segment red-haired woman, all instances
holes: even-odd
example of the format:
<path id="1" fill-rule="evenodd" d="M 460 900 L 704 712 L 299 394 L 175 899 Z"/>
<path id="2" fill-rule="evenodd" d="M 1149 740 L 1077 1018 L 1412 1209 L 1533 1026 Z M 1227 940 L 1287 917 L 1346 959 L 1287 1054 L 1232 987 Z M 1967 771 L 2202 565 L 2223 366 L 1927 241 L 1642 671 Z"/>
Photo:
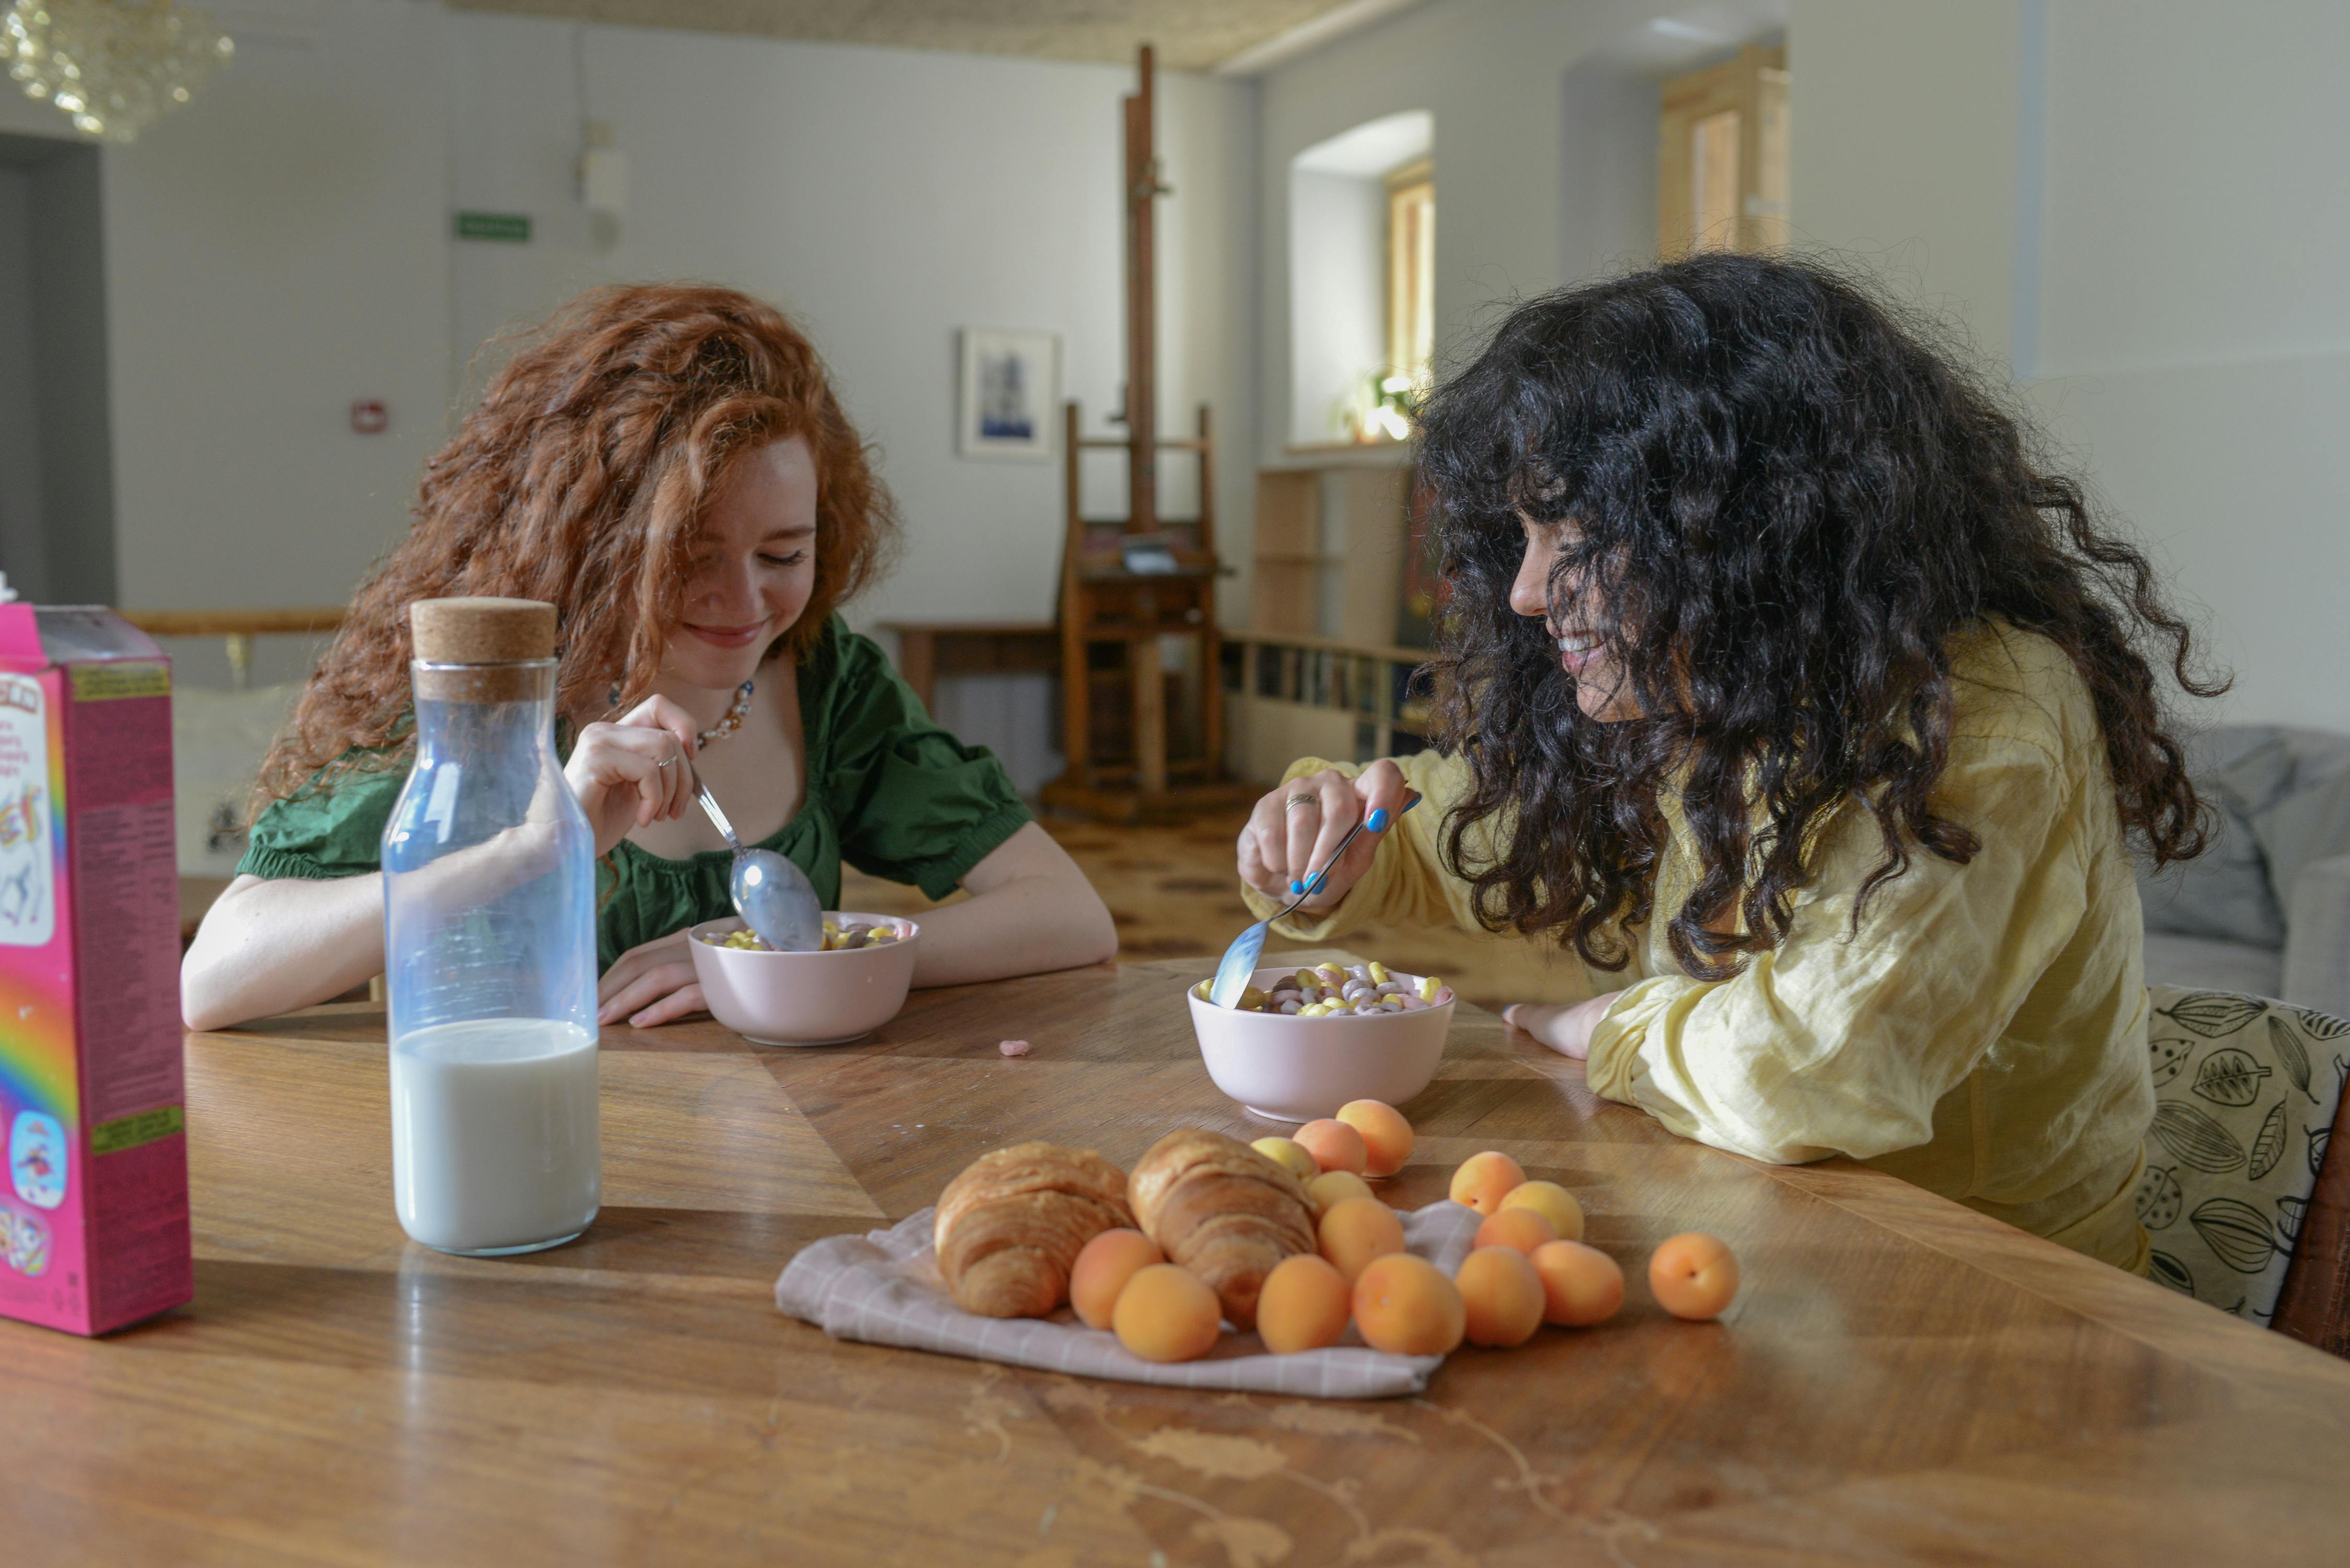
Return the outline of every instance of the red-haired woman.
<path id="1" fill-rule="evenodd" d="M 605 866 L 598 918 L 601 1020 L 650 1027 L 701 1009 L 683 930 L 727 911 L 728 854 L 692 803 L 682 756 L 692 763 L 745 836 L 798 863 L 827 908 L 837 906 L 842 861 L 941 897 L 961 885 L 972 897 L 926 915 L 916 984 L 962 982 L 1101 961 L 1116 951 L 1109 914 L 1076 867 L 1033 821 L 998 763 L 934 725 L 873 644 L 845 628 L 835 611 L 884 570 L 897 539 L 894 510 L 807 339 L 774 308 L 727 289 L 646 285 L 598 290 L 572 302 L 523 347 L 424 474 L 412 531 L 368 577 L 261 775 L 261 810 L 239 876 L 209 914 L 182 966 L 183 1010 L 190 1026 L 207 1029 L 325 1000 L 380 972 L 384 958 L 378 842 L 410 763 L 409 602 L 442 595 L 503 595 L 551 601 L 559 613 L 558 738 Z"/>

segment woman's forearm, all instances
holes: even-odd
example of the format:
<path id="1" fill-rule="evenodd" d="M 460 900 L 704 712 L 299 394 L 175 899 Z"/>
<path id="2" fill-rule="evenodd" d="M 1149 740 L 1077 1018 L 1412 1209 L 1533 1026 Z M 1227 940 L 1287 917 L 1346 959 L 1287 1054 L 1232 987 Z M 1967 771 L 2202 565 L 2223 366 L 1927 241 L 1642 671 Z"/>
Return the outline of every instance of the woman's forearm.
<path id="1" fill-rule="evenodd" d="M 384 965 L 382 884 L 380 873 L 329 880 L 237 878 L 212 907 L 182 961 L 183 1021 L 192 1029 L 216 1029 L 329 1000 L 380 973 Z"/>
<path id="2" fill-rule="evenodd" d="M 1030 823 L 984 859 L 963 879 L 971 898 L 932 909 L 921 917 L 922 935 L 913 984 L 927 987 L 974 982 L 1107 961 L 1117 954 L 1117 931 L 1107 909 L 1076 865 L 1038 827 Z"/>

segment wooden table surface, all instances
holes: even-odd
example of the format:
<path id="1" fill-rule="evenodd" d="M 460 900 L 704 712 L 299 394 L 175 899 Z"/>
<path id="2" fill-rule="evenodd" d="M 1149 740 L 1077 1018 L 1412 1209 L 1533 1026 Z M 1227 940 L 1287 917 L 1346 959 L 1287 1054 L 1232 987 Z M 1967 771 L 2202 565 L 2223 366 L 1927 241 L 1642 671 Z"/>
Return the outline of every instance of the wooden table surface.
<path id="1" fill-rule="evenodd" d="M 1432 1201 L 1463 1156 L 1493 1147 L 1575 1189 L 1633 1289 L 1614 1323 L 1452 1357 L 1419 1400 L 1332 1404 L 1096 1383 L 831 1340 L 774 1310 L 772 1281 L 798 1246 L 915 1211 L 977 1153 L 1027 1137 L 1094 1146 L 1122 1163 L 1187 1122 L 1262 1136 L 1205 1078 L 1179 996 L 1201 964 L 1143 963 L 917 996 L 871 1043 L 824 1051 L 755 1050 L 712 1023 L 604 1035 L 605 1210 L 581 1242 L 522 1260 L 453 1260 L 406 1242 L 391 1213 L 383 1015 L 358 1003 L 188 1041 L 198 1296 L 193 1306 L 99 1344 L 0 1322 L 0 1532 L 8 1563 L 563 1564 L 765 1563 L 1208 1565 L 1900 1563 L 2320 1563 L 2350 1554 L 2350 1366 L 1847 1163 L 1771 1169 L 1681 1141 L 1586 1092 L 1578 1068 L 1464 1009 L 1438 1082 L 1409 1106 L 1421 1140 L 1392 1200 Z M 1662 1315 L 1643 1283 L 1652 1243 L 1692 1227 L 1721 1234 L 1743 1260 L 1745 1292 L 1726 1322 L 1688 1325 Z M 1007 1034 L 1035 1043 L 1024 1060 L 998 1054 Z"/>

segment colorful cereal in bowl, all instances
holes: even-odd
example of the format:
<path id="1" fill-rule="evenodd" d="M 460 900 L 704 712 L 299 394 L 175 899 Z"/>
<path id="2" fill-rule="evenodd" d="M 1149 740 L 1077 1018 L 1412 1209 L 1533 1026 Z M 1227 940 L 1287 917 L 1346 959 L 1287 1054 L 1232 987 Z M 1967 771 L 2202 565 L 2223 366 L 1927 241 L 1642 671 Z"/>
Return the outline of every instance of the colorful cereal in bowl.
<path id="1" fill-rule="evenodd" d="M 872 914 L 827 913 L 827 949 L 810 952 L 783 952 L 767 949 L 733 917 L 692 927 L 688 945 L 707 1006 L 719 1023 L 759 1044 L 795 1046 L 842 1044 L 860 1038 L 892 1019 L 904 1004 L 916 961 L 920 929 L 913 921 Z"/>
<path id="2" fill-rule="evenodd" d="M 1218 1008 L 1206 1000 L 1206 981 L 1191 989 L 1187 1001 L 1204 1062 L 1216 1086 L 1256 1116 L 1300 1123 L 1330 1116 L 1352 1100 L 1371 1099 L 1399 1106 L 1428 1085 L 1440 1059 L 1453 1008 L 1452 992 L 1432 977 L 1408 975 L 1368 963 L 1349 970 L 1328 964 L 1311 970 L 1275 966 L 1255 971 L 1241 1009 Z"/>

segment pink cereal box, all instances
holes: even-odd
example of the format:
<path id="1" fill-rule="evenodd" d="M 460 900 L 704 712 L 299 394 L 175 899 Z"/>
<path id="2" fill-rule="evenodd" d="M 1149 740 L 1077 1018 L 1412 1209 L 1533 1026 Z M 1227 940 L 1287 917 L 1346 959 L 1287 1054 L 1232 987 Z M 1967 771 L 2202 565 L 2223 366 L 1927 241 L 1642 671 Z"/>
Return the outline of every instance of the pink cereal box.
<path id="1" fill-rule="evenodd" d="M 0 602 L 0 1315 L 83 1334 L 102 1334 L 191 1300 L 192 1289 L 185 1138 L 168 660 L 151 640 L 108 610 Z"/>

